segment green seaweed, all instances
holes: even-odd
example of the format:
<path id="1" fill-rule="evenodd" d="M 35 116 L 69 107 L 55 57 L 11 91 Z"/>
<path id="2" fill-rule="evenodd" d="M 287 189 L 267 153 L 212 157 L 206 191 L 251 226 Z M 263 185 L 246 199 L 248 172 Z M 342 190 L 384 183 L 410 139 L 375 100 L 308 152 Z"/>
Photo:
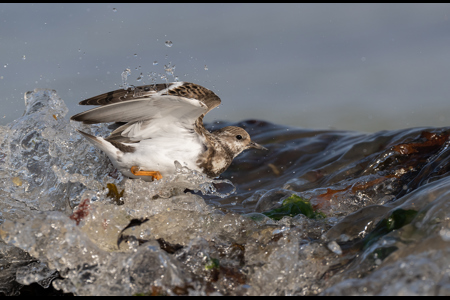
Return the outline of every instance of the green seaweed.
<path id="1" fill-rule="evenodd" d="M 210 259 L 208 263 L 207 265 L 206 263 L 205 269 L 207 270 L 218 269 L 220 267 L 220 263 L 219 259 L 214 258 L 210 258 Z"/>
<path id="2" fill-rule="evenodd" d="M 418 211 L 413 210 L 396 209 L 398 210 L 393 211 L 390 216 L 380 221 L 376 226 L 363 240 L 363 247 L 367 248 L 375 242 L 381 237 L 393 231 L 411 223 L 413 219 L 417 216 Z"/>
<path id="3" fill-rule="evenodd" d="M 318 212 L 314 210 L 310 202 L 296 195 L 293 195 L 283 201 L 281 207 L 262 213 L 274 220 L 279 220 L 286 216 L 292 217 L 297 215 L 302 214 L 309 218 L 314 219 L 319 219 L 327 217 L 322 212 Z"/>

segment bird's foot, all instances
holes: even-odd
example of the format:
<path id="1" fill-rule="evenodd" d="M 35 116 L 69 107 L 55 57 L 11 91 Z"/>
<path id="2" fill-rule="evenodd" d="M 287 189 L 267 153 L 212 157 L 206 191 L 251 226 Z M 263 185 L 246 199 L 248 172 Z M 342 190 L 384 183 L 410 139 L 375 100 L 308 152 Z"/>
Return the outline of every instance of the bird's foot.
<path id="1" fill-rule="evenodd" d="M 139 166 L 132 166 L 130 170 L 132 174 L 133 174 L 137 176 L 151 176 L 155 181 L 155 179 L 158 180 L 162 179 L 162 176 L 159 171 L 141 171 Z"/>

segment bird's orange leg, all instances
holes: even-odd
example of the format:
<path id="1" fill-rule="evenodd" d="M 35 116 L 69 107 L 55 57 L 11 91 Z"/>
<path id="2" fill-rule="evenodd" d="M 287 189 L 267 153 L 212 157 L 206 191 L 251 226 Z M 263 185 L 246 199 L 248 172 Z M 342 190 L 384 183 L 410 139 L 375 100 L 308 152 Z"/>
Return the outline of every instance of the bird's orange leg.
<path id="1" fill-rule="evenodd" d="M 130 170 L 132 174 L 133 174 L 137 176 L 152 176 L 153 178 L 153 180 L 158 180 L 162 179 L 162 176 L 159 171 L 141 171 L 139 166 L 132 166 Z"/>

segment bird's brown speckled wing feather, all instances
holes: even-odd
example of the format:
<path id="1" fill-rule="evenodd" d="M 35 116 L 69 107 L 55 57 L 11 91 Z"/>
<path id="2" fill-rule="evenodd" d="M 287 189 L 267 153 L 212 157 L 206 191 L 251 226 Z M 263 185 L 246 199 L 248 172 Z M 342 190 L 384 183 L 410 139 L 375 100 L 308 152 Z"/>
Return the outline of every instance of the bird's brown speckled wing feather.
<path id="1" fill-rule="evenodd" d="M 78 104 L 83 105 L 106 105 L 114 103 L 150 97 L 156 95 L 169 95 L 195 99 L 202 101 L 209 108 L 205 114 L 214 108 L 220 105 L 221 101 L 219 97 L 214 92 L 199 85 L 187 82 L 172 82 L 174 83 L 162 84 L 158 84 L 139 86 L 133 88 L 128 88 L 127 90 L 121 89 L 102 94 L 82 101 Z"/>
<path id="2" fill-rule="evenodd" d="M 195 84 L 183 82 L 177 82 L 166 84 L 160 84 L 141 86 L 126 90 L 122 89 L 106 93 L 81 101 L 79 105 L 100 105 L 100 106 L 78 114 L 71 117 L 72 120 L 78 121 L 88 124 L 115 122 L 122 122 L 121 126 L 112 132 L 111 136 L 106 140 L 121 142 L 137 142 L 151 135 L 149 127 L 152 127 L 156 121 L 162 118 L 173 118 L 174 122 L 180 121 L 187 128 L 194 128 L 194 124 L 202 123 L 203 117 L 212 109 L 218 106 L 221 102 L 220 98 L 211 91 L 201 86 Z"/>

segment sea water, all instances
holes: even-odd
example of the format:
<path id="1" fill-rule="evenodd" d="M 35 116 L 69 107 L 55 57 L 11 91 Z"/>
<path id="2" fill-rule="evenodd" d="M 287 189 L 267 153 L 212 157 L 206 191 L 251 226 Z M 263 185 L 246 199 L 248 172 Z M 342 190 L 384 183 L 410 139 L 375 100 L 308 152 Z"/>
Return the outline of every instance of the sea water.
<path id="1" fill-rule="evenodd" d="M 220 178 L 212 179 L 177 164 L 178 173 L 153 183 L 125 178 L 115 169 L 106 156 L 77 133 L 76 129 L 104 137 L 109 134 L 108 124 L 86 125 L 70 121 L 65 103 L 54 90 L 41 89 L 26 93 L 24 116 L 0 128 L 0 293 L 17 296 L 28 285 L 35 283 L 43 287 L 81 295 L 450 295 L 450 229 L 449 128 L 414 128 L 368 134 L 359 132 L 311 130 L 283 126 L 254 120 L 237 123 L 217 122 L 207 126 L 211 130 L 231 125 L 244 127 L 256 142 L 267 147 L 269 151 L 248 150 L 240 155 Z"/>

